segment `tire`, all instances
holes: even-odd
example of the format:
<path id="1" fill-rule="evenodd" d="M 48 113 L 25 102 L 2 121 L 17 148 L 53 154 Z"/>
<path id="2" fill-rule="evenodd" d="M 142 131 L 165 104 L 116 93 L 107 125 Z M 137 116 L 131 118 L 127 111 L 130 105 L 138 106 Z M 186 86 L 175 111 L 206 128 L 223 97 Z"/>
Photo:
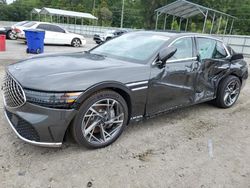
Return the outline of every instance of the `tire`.
<path id="1" fill-rule="evenodd" d="M 107 41 L 111 40 L 112 38 L 111 37 L 107 37 L 106 40 Z"/>
<path id="2" fill-rule="evenodd" d="M 16 36 L 12 31 L 8 31 L 7 34 L 6 34 L 8 39 L 15 40 L 17 39 Z"/>
<path id="3" fill-rule="evenodd" d="M 42 51 L 38 48 L 37 50 L 36 48 L 36 54 L 40 54 L 41 52 Z"/>
<path id="4" fill-rule="evenodd" d="M 241 87 L 241 82 L 239 78 L 231 75 L 227 77 L 220 82 L 218 87 L 217 96 L 215 100 L 215 105 L 221 108 L 229 108 L 233 106 L 236 102 L 239 96 Z"/>
<path id="5" fill-rule="evenodd" d="M 78 113 L 75 118 L 71 127 L 71 132 L 73 137 L 78 144 L 92 149 L 102 148 L 107 146 L 113 143 L 122 133 L 127 124 L 128 120 L 128 109 L 127 104 L 123 97 L 117 93 L 111 90 L 102 90 L 91 95 L 81 106 Z"/>
<path id="6" fill-rule="evenodd" d="M 71 46 L 76 47 L 80 47 L 81 45 L 81 40 L 77 38 L 74 38 L 71 43 Z"/>

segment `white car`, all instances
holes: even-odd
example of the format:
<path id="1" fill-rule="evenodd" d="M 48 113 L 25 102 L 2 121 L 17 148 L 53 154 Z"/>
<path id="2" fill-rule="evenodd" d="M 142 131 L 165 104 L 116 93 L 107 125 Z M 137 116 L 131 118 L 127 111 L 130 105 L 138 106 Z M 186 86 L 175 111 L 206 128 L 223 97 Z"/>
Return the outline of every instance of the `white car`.
<path id="1" fill-rule="evenodd" d="M 25 39 L 25 34 L 24 30 L 29 29 L 38 29 L 43 30 L 45 31 L 45 35 L 44 44 L 51 44 L 66 45 L 70 45 L 74 47 L 78 47 L 83 46 L 87 43 L 86 42 L 85 38 L 81 35 L 71 33 L 57 25 L 45 22 L 29 22 L 21 26 L 16 26 L 14 30 L 17 34 L 17 37 L 21 39 Z"/>

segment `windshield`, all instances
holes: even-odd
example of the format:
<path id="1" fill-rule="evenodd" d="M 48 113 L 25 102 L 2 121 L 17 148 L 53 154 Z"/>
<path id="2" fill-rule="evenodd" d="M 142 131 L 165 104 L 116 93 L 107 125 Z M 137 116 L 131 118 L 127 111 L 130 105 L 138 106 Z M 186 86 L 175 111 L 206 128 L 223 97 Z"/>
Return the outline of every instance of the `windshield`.
<path id="1" fill-rule="evenodd" d="M 143 34 L 139 33 L 129 33 L 109 41 L 96 48 L 89 52 L 91 53 L 103 55 L 114 58 L 117 58 L 123 60 L 128 60 L 142 63 L 152 57 L 169 38 L 168 37 L 150 33 Z"/>

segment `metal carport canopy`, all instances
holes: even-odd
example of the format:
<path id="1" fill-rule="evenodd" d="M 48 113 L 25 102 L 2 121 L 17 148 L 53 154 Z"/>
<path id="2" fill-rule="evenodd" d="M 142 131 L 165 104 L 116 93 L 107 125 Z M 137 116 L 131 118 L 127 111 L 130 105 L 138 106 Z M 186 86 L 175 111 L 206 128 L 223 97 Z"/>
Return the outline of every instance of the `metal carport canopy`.
<path id="1" fill-rule="evenodd" d="M 84 18 L 97 20 L 97 17 L 96 17 L 89 13 L 85 13 L 72 11 L 57 9 L 52 8 L 48 8 L 44 7 L 44 9 L 43 7 L 39 13 L 40 14 L 42 14 L 54 16 L 54 15 L 57 16 L 73 17 L 76 18 Z"/>
<path id="2" fill-rule="evenodd" d="M 202 14 L 205 18 L 204 26 L 205 26 L 209 12 L 212 12 L 213 14 L 213 21 L 214 23 L 215 15 L 218 14 L 221 16 L 226 16 L 227 18 L 236 19 L 238 19 L 235 17 L 230 15 L 217 10 L 216 10 L 200 5 L 184 0 L 178 0 L 165 6 L 159 8 L 154 11 L 157 12 L 157 20 L 156 20 L 158 23 L 158 16 L 162 14 L 171 15 L 175 17 L 179 17 L 182 19 L 187 19 L 191 17 L 195 16 L 199 14 Z M 157 22 L 156 24 L 156 30 L 157 28 Z M 203 28 L 203 33 L 204 31 L 204 27 Z"/>
<path id="3" fill-rule="evenodd" d="M 33 8 L 31 12 L 31 13 L 38 14 L 40 13 L 41 9 Z"/>

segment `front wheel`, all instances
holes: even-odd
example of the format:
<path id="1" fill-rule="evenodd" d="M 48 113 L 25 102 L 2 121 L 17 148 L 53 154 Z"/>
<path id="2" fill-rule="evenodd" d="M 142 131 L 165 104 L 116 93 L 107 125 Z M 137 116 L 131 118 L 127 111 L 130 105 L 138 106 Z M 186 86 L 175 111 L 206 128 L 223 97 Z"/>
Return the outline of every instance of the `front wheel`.
<path id="1" fill-rule="evenodd" d="M 101 148 L 109 145 L 115 141 L 121 134 L 126 126 L 128 119 L 128 110 L 126 102 L 121 95 L 113 91 L 109 90 L 104 90 L 94 94 L 85 101 L 82 105 L 73 123 L 71 128 L 72 134 L 74 138 L 78 144 L 83 145 L 89 148 Z"/>
<path id="2" fill-rule="evenodd" d="M 72 46 L 75 47 L 80 47 L 81 45 L 81 40 L 77 38 L 74 38 L 71 43 Z"/>
<path id="3" fill-rule="evenodd" d="M 223 108 L 229 108 L 235 104 L 239 96 L 241 87 L 241 83 L 238 77 L 234 76 L 229 76 L 224 79 L 224 81 L 223 79 L 219 85 L 216 101 L 215 101 L 217 106 Z"/>
<path id="4" fill-rule="evenodd" d="M 12 40 L 16 40 L 17 38 L 15 34 L 16 33 L 11 32 L 13 31 L 8 31 L 7 34 L 7 38 Z"/>

